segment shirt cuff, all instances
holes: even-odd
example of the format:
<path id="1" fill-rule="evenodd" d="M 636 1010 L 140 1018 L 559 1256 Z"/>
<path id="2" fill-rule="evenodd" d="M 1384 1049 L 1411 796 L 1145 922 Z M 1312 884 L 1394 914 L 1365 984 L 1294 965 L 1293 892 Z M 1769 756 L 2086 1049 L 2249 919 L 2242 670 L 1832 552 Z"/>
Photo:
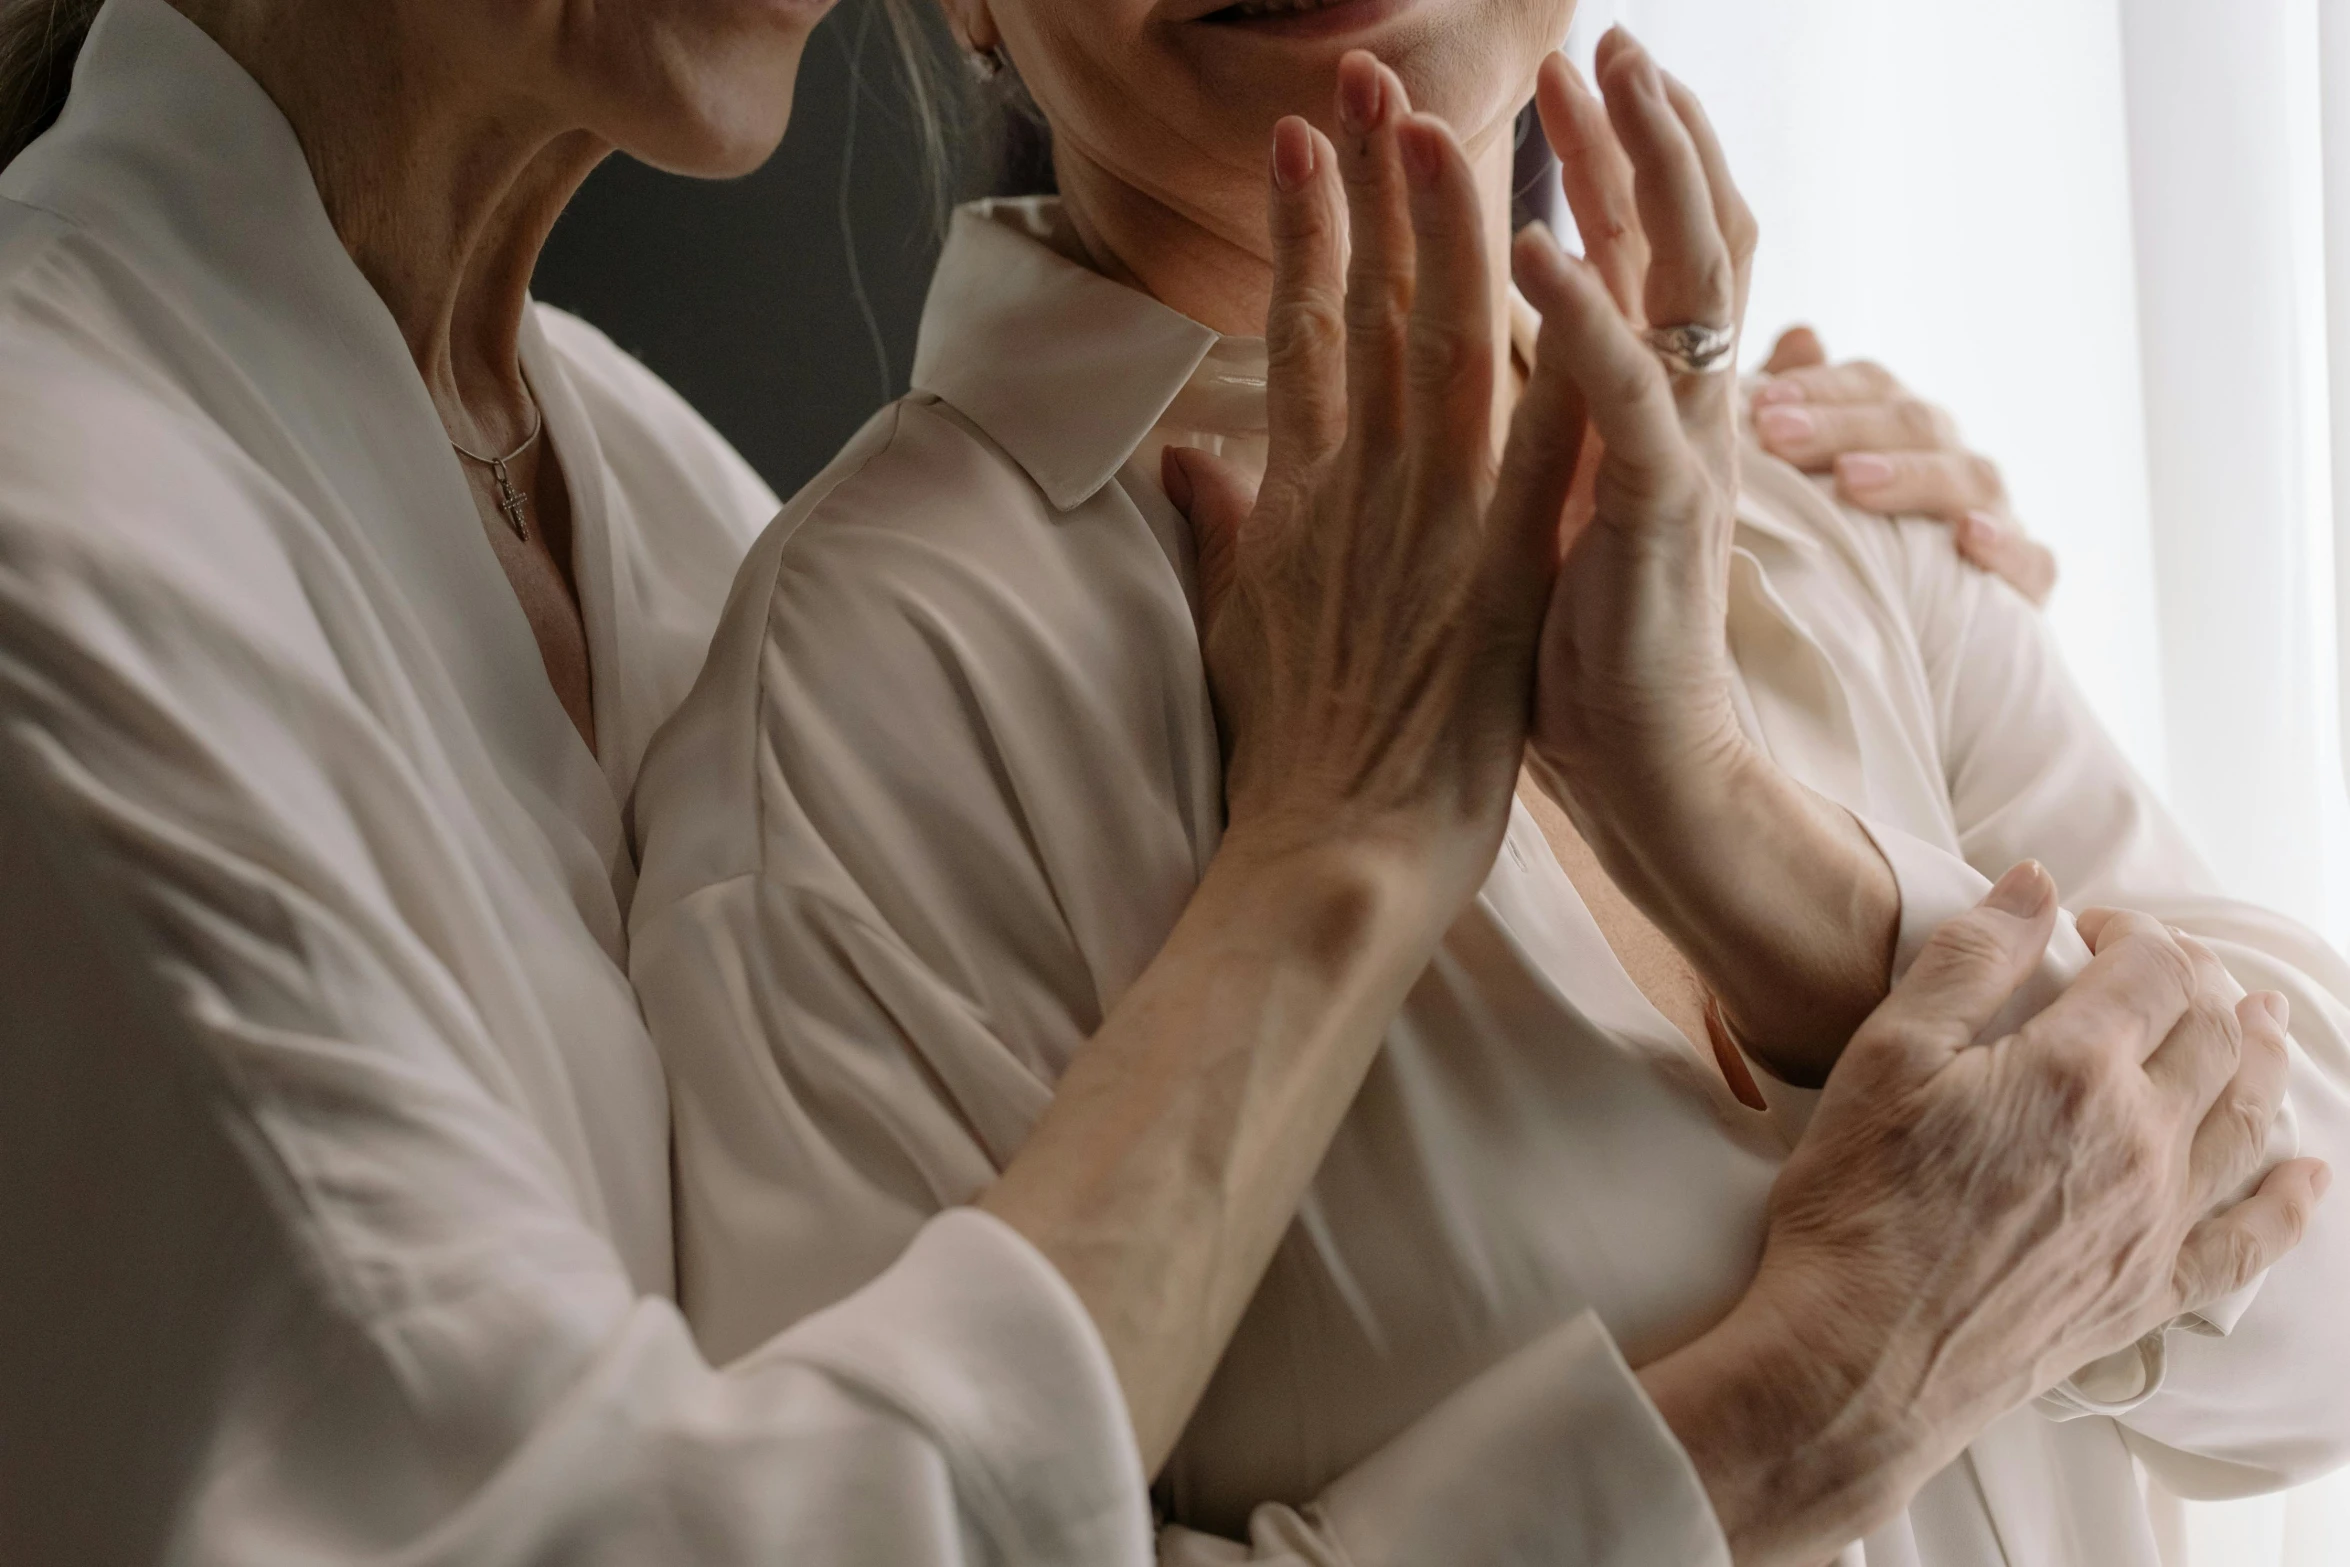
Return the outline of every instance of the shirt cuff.
<path id="1" fill-rule="evenodd" d="M 2118 1416 L 2134 1410 L 2161 1389 L 2167 1361 L 2163 1343 L 2170 1330 L 2225 1337 L 2256 1297 L 2262 1281 L 2257 1278 L 2243 1290 L 2178 1317 L 2134 1345 L 2093 1363 L 2039 1400 L 2039 1407 L 2053 1418 L 2069 1419 L 2091 1414 Z M 1893 979 L 1898 984 L 1934 932 L 1948 920 L 1974 907 L 1989 890 L 1991 880 L 1959 858 L 1896 829 L 1860 818 L 1895 874 L 1901 905 Z M 2053 1001 L 2087 965 L 2092 956 L 2068 912 L 2061 912 L 2042 964 L 1977 1038 L 1986 1044 L 2009 1035 Z M 2288 1104 L 2272 1126 L 2263 1171 L 2292 1156 L 2299 1139 Z"/>
<path id="2" fill-rule="evenodd" d="M 1586 1311 L 1483 1373 L 1330 1487 L 1312 1511 L 1353 1567 L 1385 1567 L 1436 1561 L 1455 1567 L 1542 1562 L 1562 1567 L 1729 1567 L 1730 1555 L 1699 1476 L 1595 1314 Z"/>
<path id="3" fill-rule="evenodd" d="M 1974 908 L 1989 892 L 1992 881 L 1956 855 L 1930 845 L 1906 833 L 1865 818 L 1858 818 L 1885 858 L 1895 878 L 1900 900 L 1900 915 L 1892 980 L 1898 985 L 1933 934 L 1949 920 Z M 1986 1044 L 2012 1033 L 2057 998 L 2089 963 L 2091 954 L 2068 913 L 2061 912 L 2042 963 L 1977 1037 Z"/>
<path id="4" fill-rule="evenodd" d="M 996 1544 L 1000 1560 L 1070 1567 L 1150 1560 L 1151 1514 L 1142 1464 L 1112 1362 L 1087 1311 L 1055 1267 L 1018 1232 L 982 1210 L 961 1207 L 929 1220 L 900 1258 L 872 1284 L 797 1325 L 749 1359 L 775 1355 L 817 1367 L 896 1411 L 938 1444 L 972 1523 Z"/>

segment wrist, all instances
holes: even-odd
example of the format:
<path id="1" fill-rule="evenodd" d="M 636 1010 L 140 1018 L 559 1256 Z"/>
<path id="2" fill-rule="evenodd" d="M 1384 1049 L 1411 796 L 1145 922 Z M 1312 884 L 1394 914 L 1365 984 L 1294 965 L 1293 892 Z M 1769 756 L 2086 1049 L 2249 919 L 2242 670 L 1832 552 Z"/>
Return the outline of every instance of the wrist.
<path id="1" fill-rule="evenodd" d="M 1228 827 L 1194 900 L 1244 912 L 1252 946 L 1329 972 L 1409 960 L 1412 979 L 1486 874 L 1500 845 L 1485 834 L 1435 834 L 1398 822 L 1289 821 L 1260 816 Z"/>
<path id="2" fill-rule="evenodd" d="M 1698 1473 L 1740 1567 L 1815 1567 L 1897 1511 L 1930 1469 L 1930 1443 L 1901 1400 L 1888 1393 L 1866 1348 L 1866 1335 L 1839 1330 L 1826 1312 L 1785 1310 L 1758 1285 L 1723 1322 L 1694 1342 L 1640 1369 L 1638 1379 Z"/>

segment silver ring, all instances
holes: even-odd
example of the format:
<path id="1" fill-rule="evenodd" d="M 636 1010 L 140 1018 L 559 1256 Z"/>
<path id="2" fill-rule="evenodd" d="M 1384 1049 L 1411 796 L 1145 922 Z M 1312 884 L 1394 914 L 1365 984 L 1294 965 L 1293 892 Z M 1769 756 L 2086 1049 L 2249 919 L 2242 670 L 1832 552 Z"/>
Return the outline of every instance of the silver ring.
<path id="1" fill-rule="evenodd" d="M 1648 346 L 1673 372 L 1690 375 L 1706 375 L 1720 369 L 1731 358 L 1737 344 L 1738 332 L 1734 326 L 1710 326 L 1693 323 L 1649 329 L 1644 335 Z"/>

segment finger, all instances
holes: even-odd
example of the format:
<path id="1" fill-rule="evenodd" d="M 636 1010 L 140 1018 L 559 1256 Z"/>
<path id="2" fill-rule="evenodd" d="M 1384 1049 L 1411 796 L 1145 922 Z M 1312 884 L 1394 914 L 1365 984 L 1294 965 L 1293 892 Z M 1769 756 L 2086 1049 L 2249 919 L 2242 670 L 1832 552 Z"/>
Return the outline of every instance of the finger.
<path id="1" fill-rule="evenodd" d="M 1648 257 L 1646 236 L 1639 226 L 1633 169 L 1609 121 L 1606 107 L 1563 54 L 1554 53 L 1545 61 L 1538 76 L 1536 106 L 1546 137 L 1561 166 L 1564 193 L 1582 241 L 1585 258 L 1599 271 L 1620 309 L 1637 324 L 1642 321 L 1641 309 Z"/>
<path id="2" fill-rule="evenodd" d="M 2290 1058 L 2286 1042 L 2290 1006 L 2274 992 L 2245 997 L 2236 1007 L 2243 1043 L 2237 1070 L 2198 1124 L 2190 1149 L 2190 1182 L 2198 1206 L 2207 1207 L 2235 1195 L 2260 1167 L 2289 1077 Z"/>
<path id="3" fill-rule="evenodd" d="M 1200 588 L 1200 620 L 1203 633 L 1215 621 L 1237 580 L 1242 536 L 1255 505 L 1256 491 L 1238 471 L 1206 451 L 1169 445 L 1162 453 L 1161 484 L 1176 508 L 1186 516 L 1193 530 Z"/>
<path id="4" fill-rule="evenodd" d="M 2075 914 L 2075 927 L 2092 953 L 2102 950 L 2104 936 L 2114 920 L 2119 917 L 2121 911 L 2096 905 Z"/>
<path id="5" fill-rule="evenodd" d="M 1699 98 L 1683 83 L 1668 72 L 1661 74 L 1666 97 L 1695 148 L 1712 200 L 1717 229 L 1729 252 L 1736 280 L 1732 319 L 1743 320 L 1753 262 L 1759 240 L 1759 225 L 1730 171 L 1728 160 Z"/>
<path id="6" fill-rule="evenodd" d="M 1866 360 L 1834 365 L 1800 366 L 1780 373 L 1757 392 L 1757 404 L 1788 403 L 1842 404 L 1888 402 L 1908 395 L 1901 383 L 1881 366 Z"/>
<path id="7" fill-rule="evenodd" d="M 1620 27 L 1610 32 L 1601 55 L 1600 78 L 1611 122 L 1635 169 L 1635 200 L 1651 256 L 1643 300 L 1645 320 L 1658 326 L 1732 324 L 1736 318 L 1736 279 L 1733 258 L 1719 226 L 1708 178 L 1691 136 L 1669 101 L 1661 72 L 1644 50 Z M 1721 377 L 1680 377 L 1719 394 Z"/>
<path id="8" fill-rule="evenodd" d="M 1976 566 L 2004 579 L 2035 606 L 2046 606 L 2060 573 L 2053 551 L 2024 534 L 2020 528 L 2004 524 L 1991 513 L 1977 511 L 1962 518 L 1954 526 L 1954 538 L 1960 554 Z"/>
<path id="9" fill-rule="evenodd" d="M 1413 115 L 1398 127 L 1399 148 L 1406 173 L 1415 250 L 1413 299 L 1409 325 L 1406 386 L 1407 437 L 1419 481 L 1452 490 L 1467 482 L 1480 485 L 1492 462 L 1491 428 L 1498 350 L 1494 321 L 1493 286 L 1473 170 L 1450 130 L 1432 115 Z"/>
<path id="10" fill-rule="evenodd" d="M 1371 55 L 1356 50 L 1342 58 L 1339 75 L 1340 120 L 1344 131 L 1338 158 L 1349 213 L 1351 241 L 1345 307 L 1347 330 L 1347 388 L 1351 431 L 1373 451 L 1389 450 L 1400 439 L 1403 426 L 1402 391 L 1407 332 L 1414 284 L 1412 230 L 1396 130 L 1408 107 L 1400 81 Z"/>
<path id="11" fill-rule="evenodd" d="M 1672 390 L 1661 363 L 1618 312 L 1597 272 L 1588 263 L 1566 255 L 1539 223 L 1523 229 L 1513 251 L 1520 290 L 1543 318 L 1528 395 L 1552 377 L 1570 384 L 1541 393 L 1556 406 L 1578 397 L 1613 464 L 1621 464 L 1629 483 L 1659 492 L 1687 482 L 1689 456 Z"/>
<path id="12" fill-rule="evenodd" d="M 2299 1245 L 2332 1180 L 2329 1167 L 2316 1159 L 2297 1159 L 2280 1165 L 2266 1177 L 2253 1197 L 2191 1228 L 2174 1271 L 2176 1306 L 2181 1311 L 2203 1308 L 2246 1287 Z"/>
<path id="13" fill-rule="evenodd" d="M 1757 438 L 1767 451 L 1806 471 L 1822 471 L 1843 454 L 1939 454 L 1957 446 L 1955 423 L 1938 408 L 1919 399 L 1905 398 L 1849 405 L 1758 401 L 1754 417 Z"/>
<path id="14" fill-rule="evenodd" d="M 1764 374 L 1780 377 L 1793 371 L 1823 365 L 1826 360 L 1826 351 L 1821 340 L 1811 326 L 1798 324 L 1783 331 L 1764 366 Z"/>
<path id="15" fill-rule="evenodd" d="M 2031 1049 L 2053 1053 L 2070 1051 L 2142 1064 L 2167 1040 L 2196 997 L 2199 979 L 2194 960 L 2162 923 L 2132 912 L 2117 912 L 2102 920 L 2092 962 L 2058 998 L 2019 1031 Z"/>
<path id="16" fill-rule="evenodd" d="M 2027 860 L 2008 871 L 1975 908 L 1943 924 L 1928 941 L 1911 968 L 1856 1036 L 1855 1048 L 1865 1039 L 1897 1046 L 1924 1070 L 1931 1071 L 1973 1043 L 2039 963 L 2055 926 L 2057 902 L 2055 883 L 2039 864 Z"/>
<path id="17" fill-rule="evenodd" d="M 1327 139 L 1301 119 L 1290 116 L 1275 126 L 1269 222 L 1274 249 L 1273 291 L 1267 320 L 1269 467 L 1295 473 L 1318 462 L 1342 443 L 1346 429 L 1345 268 L 1344 200 L 1338 184 L 1335 151 Z"/>
<path id="18" fill-rule="evenodd" d="M 2191 938 L 2179 937 L 2176 942 L 2189 959 L 2194 973 L 2194 991 L 2184 1015 L 2144 1063 L 2147 1076 L 2181 1115 L 2183 1127 L 2194 1129 L 2239 1070 L 2245 1040 L 2238 1003 L 2244 999 L 2244 991 L 2208 946 Z"/>
<path id="19" fill-rule="evenodd" d="M 1955 522 L 1970 511 L 1988 511 L 2006 504 L 2005 482 L 1996 465 L 1986 458 L 1964 451 L 1931 452 L 1855 452 L 1834 459 L 1839 496 L 1852 505 L 1882 515 L 1916 514 Z"/>
<path id="20" fill-rule="evenodd" d="M 1581 388 L 1566 369 L 1563 354 L 1544 351 L 1538 341 L 1535 364 L 1513 414 L 1489 517 L 1490 545 L 1502 585 L 1522 589 L 1537 602 L 1546 598 L 1561 554 L 1563 518 L 1589 442 L 1588 410 Z M 1512 256 L 1528 258 L 1516 270 L 1545 270 L 1560 253 L 1554 239 L 1535 224 L 1519 236 Z"/>

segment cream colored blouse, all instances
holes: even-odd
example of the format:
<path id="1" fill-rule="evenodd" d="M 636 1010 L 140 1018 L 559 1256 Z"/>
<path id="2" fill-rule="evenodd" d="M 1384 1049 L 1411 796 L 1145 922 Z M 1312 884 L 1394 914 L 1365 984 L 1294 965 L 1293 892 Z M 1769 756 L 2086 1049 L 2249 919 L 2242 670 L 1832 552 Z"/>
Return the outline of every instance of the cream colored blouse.
<path id="1" fill-rule="evenodd" d="M 709 1362 L 672 1302 L 669 1114 L 662 1072 L 624 972 L 635 866 L 622 808 L 647 741 L 689 688 L 735 571 L 775 498 L 678 397 L 591 328 L 551 310 L 528 318 L 520 351 L 570 488 L 601 758 L 566 719 L 397 324 L 338 242 L 292 129 L 263 90 L 166 0 L 108 0 L 86 44 L 62 122 L 0 174 L 0 1562 L 467 1566 L 1044 1563 L 1091 1567 L 1139 1554 L 1149 1515 L 1117 1382 L 1087 1315 L 1055 1271 L 1009 1228 L 967 1209 L 910 1230 L 845 1306 Z"/>
<path id="2" fill-rule="evenodd" d="M 923 322 L 914 393 L 880 414 L 753 550 L 698 685 L 647 761 L 635 808 L 645 847 L 631 968 L 670 1075 L 676 1120 L 681 1300 L 708 1353 L 723 1360 L 867 1282 L 938 1212 L 973 1197 L 1014 1154 L 1070 1058 L 1157 950 L 1218 845 L 1218 740 L 1194 632 L 1189 532 L 1156 485 L 1158 447 L 1175 440 L 1248 455 L 1262 448 L 1264 356 L 1085 268 L 1055 204 L 985 204 L 959 213 Z M 1696 1480 L 1626 1370 L 1699 1334 L 1739 1297 L 1758 1256 L 1765 1197 L 1805 1106 L 1781 1089 L 1769 1114 L 1742 1109 L 1707 1060 L 1632 985 L 1522 807 L 1489 880 L 1412 993 L 1159 1489 L 1169 1558 L 1648 1564 L 1726 1559 Z M 1750 450 L 1730 622 L 1749 733 L 1793 774 L 1862 815 L 1888 851 L 1904 893 L 1902 959 L 2017 858 L 2043 859 L 2070 902 L 2142 907 L 2212 940 L 2244 983 L 2287 991 L 2297 1018 L 2292 1095 L 2303 1147 L 2350 1156 L 2350 965 L 2291 922 L 2227 899 L 2082 704 L 2027 605 L 1958 561 L 1940 529 L 1846 515 L 1814 483 Z M 1873 1567 L 2155 1566 L 2132 1458 L 2191 1495 L 2284 1484 L 2350 1455 L 2350 1211 L 2337 1204 L 2260 1288 L 2006 1417 L 1849 1558 Z M 2082 955 L 2068 921 L 2039 997 Z"/>

